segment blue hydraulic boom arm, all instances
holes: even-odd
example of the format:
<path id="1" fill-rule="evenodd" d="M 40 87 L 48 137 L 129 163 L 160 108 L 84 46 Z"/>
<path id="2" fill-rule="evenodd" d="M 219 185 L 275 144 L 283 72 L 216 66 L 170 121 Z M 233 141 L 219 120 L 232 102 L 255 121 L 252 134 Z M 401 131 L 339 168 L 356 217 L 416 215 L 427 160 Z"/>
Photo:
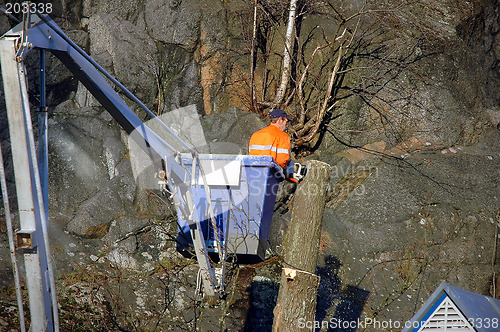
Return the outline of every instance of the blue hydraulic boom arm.
<path id="1" fill-rule="evenodd" d="M 45 251 L 41 249 L 39 260 L 45 262 L 32 265 L 36 269 L 42 269 L 32 275 L 43 276 L 31 281 L 33 290 L 48 287 L 44 292 L 53 298 L 49 299 L 38 290 L 38 297 L 45 297 L 43 309 L 35 308 L 37 302 L 44 299 L 30 298 L 30 310 L 32 314 L 32 327 L 34 331 L 43 330 L 48 326 L 58 329 L 57 316 L 52 321 L 50 311 L 57 312 L 57 308 L 47 233 L 48 218 L 42 192 L 34 147 L 24 65 L 23 61 L 26 54 L 33 48 L 50 51 L 74 74 L 119 124 L 150 157 L 154 164 L 165 171 L 167 183 L 174 193 L 172 197 L 179 213 L 189 222 L 196 254 L 200 268 L 205 294 L 213 297 L 222 286 L 217 284 L 214 269 L 210 263 L 204 238 L 200 225 L 200 218 L 193 202 L 192 183 L 191 175 L 180 162 L 180 153 L 142 122 L 108 82 L 106 78 L 122 89 L 124 93 L 152 117 L 159 121 L 168 132 L 192 154 L 193 160 L 197 160 L 197 154 L 143 104 L 74 43 L 63 32 L 50 17 L 37 13 L 33 16 L 28 13 L 20 24 L 11 29 L 0 38 L 0 57 L 11 140 L 18 198 L 27 197 L 21 208 L 35 212 L 26 216 L 20 212 L 21 229 L 17 232 L 33 239 L 33 246 L 44 244 Z M 42 281 L 46 268 L 50 273 L 52 282 Z M 32 181 L 21 181 L 29 173 Z M 40 220 L 35 223 L 32 219 Z"/>

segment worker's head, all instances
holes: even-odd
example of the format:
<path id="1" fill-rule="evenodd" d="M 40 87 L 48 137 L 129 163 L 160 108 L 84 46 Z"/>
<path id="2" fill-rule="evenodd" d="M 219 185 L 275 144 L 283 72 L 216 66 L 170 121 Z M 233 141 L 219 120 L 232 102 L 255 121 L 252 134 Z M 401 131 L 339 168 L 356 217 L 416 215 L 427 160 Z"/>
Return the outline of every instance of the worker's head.
<path id="1" fill-rule="evenodd" d="M 270 113 L 271 123 L 272 124 L 276 126 L 281 130 L 283 131 L 286 129 L 288 121 L 291 121 L 291 119 L 284 110 L 276 109 Z"/>

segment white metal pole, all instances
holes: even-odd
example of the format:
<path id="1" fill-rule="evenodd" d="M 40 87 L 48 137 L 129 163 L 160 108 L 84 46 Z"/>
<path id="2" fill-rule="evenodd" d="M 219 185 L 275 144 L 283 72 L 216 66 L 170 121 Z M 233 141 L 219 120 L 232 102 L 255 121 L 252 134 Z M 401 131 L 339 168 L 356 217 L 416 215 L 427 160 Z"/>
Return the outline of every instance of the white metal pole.
<path id="1" fill-rule="evenodd" d="M 12 264 L 16 290 L 18 309 L 19 313 L 20 327 L 22 332 L 26 332 L 23 304 L 20 281 L 16 255 L 12 221 L 11 218 L 9 199 L 5 174 L 3 158 L 2 154 L 1 143 L 0 145 L 0 182 L 2 193 L 8 237 L 11 259 Z"/>
<path id="2" fill-rule="evenodd" d="M 44 200 L 40 178 L 40 173 L 38 167 L 38 161 L 36 157 L 36 152 L 33 133 L 33 129 L 31 119 L 31 113 L 29 107 L 29 103 L 27 98 L 28 94 L 26 80 L 21 80 L 21 86 L 22 94 L 24 97 L 25 106 L 23 108 L 26 124 L 26 130 L 28 134 L 28 143 L 30 159 L 32 170 L 32 175 L 35 185 L 35 200 L 38 206 L 36 208 L 39 212 L 40 224 L 41 224 L 45 257 L 44 258 L 48 275 L 49 286 L 44 288 L 45 293 L 49 290 L 52 313 L 52 321 L 54 331 L 59 331 L 58 309 L 57 298 L 55 283 L 55 278 L 49 240 L 48 220 L 45 208 Z M 25 73 L 24 63 L 18 63 L 19 77 Z M 48 199 L 46 203 L 48 206 Z"/>
<path id="3" fill-rule="evenodd" d="M 28 157 L 28 146 L 22 100 L 21 84 L 25 83 L 24 76 L 20 79 L 15 56 L 16 52 L 15 47 L 18 38 L 7 38 L 0 41 L 0 57 L 6 104 L 11 142 L 12 155 L 14 170 L 21 231 L 29 237 L 32 241 L 37 239 L 36 217 L 34 210 L 31 173 Z M 37 244 L 33 242 L 35 246 L 31 249 L 27 249 L 23 252 L 30 311 L 30 331 L 45 331 L 47 327 L 46 310 L 43 289 L 42 275 Z"/>

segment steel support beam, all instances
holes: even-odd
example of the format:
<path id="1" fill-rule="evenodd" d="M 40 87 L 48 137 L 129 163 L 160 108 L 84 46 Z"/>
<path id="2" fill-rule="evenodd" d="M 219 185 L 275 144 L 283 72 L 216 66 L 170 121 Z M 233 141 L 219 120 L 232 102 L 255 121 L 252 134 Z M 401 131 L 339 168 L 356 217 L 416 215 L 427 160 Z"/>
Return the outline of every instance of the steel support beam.
<path id="1" fill-rule="evenodd" d="M 45 81 L 45 49 L 39 49 L 39 61 L 40 99 L 40 103 L 38 111 L 38 163 L 39 169 L 44 210 L 48 220 L 49 205 L 48 198 L 48 188 L 49 184 L 48 171 L 48 116 L 46 104 Z"/>
<path id="2" fill-rule="evenodd" d="M 30 331 L 49 331 L 58 330 L 57 305 L 55 298 L 55 284 L 48 240 L 47 221 L 42 197 L 39 173 L 37 163 L 29 105 L 24 63 L 16 61 L 16 44 L 17 38 L 5 38 L 0 40 L 0 58 L 5 95 L 15 179 L 20 223 L 20 229 L 17 234 L 18 248 L 23 248 L 23 252 L 27 286 L 29 295 L 29 302 L 31 322 Z"/>

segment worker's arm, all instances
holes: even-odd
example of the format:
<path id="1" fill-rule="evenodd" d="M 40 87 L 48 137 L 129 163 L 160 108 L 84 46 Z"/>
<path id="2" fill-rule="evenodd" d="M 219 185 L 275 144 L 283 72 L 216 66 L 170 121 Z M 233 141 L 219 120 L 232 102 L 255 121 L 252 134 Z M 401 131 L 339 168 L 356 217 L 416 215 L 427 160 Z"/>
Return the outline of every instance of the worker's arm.
<path id="1" fill-rule="evenodd" d="M 285 134 L 278 139 L 278 144 L 276 144 L 276 151 L 277 155 L 276 158 L 276 162 L 284 168 L 285 170 L 290 159 L 290 138 Z"/>

